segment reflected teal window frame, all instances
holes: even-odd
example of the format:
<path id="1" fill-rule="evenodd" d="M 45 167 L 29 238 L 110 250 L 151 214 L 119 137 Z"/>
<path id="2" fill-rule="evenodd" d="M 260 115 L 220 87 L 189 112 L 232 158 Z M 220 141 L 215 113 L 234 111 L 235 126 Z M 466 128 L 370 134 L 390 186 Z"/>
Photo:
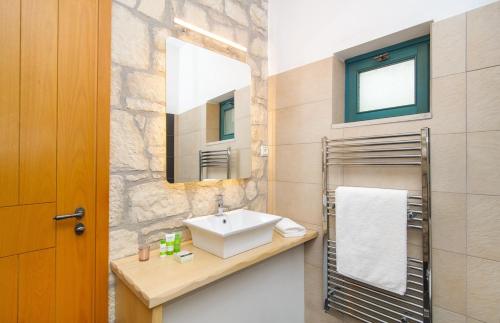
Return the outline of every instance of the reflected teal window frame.
<path id="1" fill-rule="evenodd" d="M 411 40 L 348 59 L 345 63 L 345 122 L 352 122 L 408 115 L 423 113 L 429 112 L 429 43 L 430 37 L 428 35 Z M 360 73 L 375 69 L 409 60 L 415 59 L 415 104 L 402 106 L 398 106 L 370 111 L 359 112 L 359 77 Z M 373 58 L 384 53 L 388 53 L 388 59 L 381 61 L 376 60 Z"/>
<path id="2" fill-rule="evenodd" d="M 219 139 L 222 140 L 234 139 L 234 132 L 229 134 L 225 133 L 224 134 L 225 124 L 225 113 L 229 111 L 234 109 L 234 97 L 221 102 L 220 103 L 220 110 L 219 117 L 220 115 L 219 121 L 220 119 L 219 128 L 220 132 Z"/>

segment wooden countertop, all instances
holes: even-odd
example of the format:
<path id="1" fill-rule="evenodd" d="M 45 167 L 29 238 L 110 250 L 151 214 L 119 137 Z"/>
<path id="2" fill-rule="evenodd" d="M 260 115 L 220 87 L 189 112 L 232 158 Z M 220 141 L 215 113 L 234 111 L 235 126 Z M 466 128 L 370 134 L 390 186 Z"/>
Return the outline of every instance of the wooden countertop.
<path id="1" fill-rule="evenodd" d="M 165 258 L 160 258 L 158 249 L 151 251 L 150 260 L 146 262 L 139 262 L 137 255 L 132 256 L 117 260 L 111 262 L 111 268 L 114 274 L 149 308 L 153 308 L 203 286 L 260 262 L 285 251 L 304 243 L 317 237 L 317 232 L 308 230 L 305 236 L 294 238 L 284 238 L 274 232 L 273 242 L 226 259 L 220 258 L 196 247 L 190 242 L 183 244 L 182 249 L 192 251 L 194 255 L 193 261 L 183 264 L 176 262 L 172 255 Z"/>

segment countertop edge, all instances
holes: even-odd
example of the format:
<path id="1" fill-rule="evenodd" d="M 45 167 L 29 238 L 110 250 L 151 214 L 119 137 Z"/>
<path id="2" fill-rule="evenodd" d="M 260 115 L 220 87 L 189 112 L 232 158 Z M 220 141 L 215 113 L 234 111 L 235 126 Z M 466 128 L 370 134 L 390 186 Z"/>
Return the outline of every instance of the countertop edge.
<path id="1" fill-rule="evenodd" d="M 291 242 L 279 248 L 271 250 L 264 250 L 260 253 L 255 251 L 262 247 L 251 250 L 234 257 L 245 255 L 248 252 L 248 257 L 244 258 L 233 265 L 229 269 L 221 267 L 219 270 L 215 270 L 205 277 L 195 280 L 185 280 L 187 282 L 172 292 L 172 290 L 152 295 L 147 294 L 141 287 L 134 283 L 134 279 L 123 272 L 117 262 L 124 261 L 136 257 L 136 255 L 114 260 L 110 264 L 111 269 L 115 276 L 129 288 L 141 301 L 145 306 L 151 309 L 165 303 L 173 300 L 188 293 L 242 270 L 307 242 L 314 239 L 318 236 L 318 232 L 309 229 L 303 237 L 293 238 L 285 238 Z M 191 241 L 185 244 L 191 244 Z M 272 242 L 267 245 L 272 245 Z"/>

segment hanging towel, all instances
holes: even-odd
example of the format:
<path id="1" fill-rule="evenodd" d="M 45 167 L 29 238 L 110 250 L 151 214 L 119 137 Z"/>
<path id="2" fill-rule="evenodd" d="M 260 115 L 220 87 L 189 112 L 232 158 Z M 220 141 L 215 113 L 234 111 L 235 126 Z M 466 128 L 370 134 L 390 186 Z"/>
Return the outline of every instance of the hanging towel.
<path id="1" fill-rule="evenodd" d="M 335 195 L 336 221 L 336 254 L 337 270 L 340 274 L 389 291 L 402 295 L 406 293 L 407 271 L 407 200 L 408 192 L 404 190 L 352 187 L 337 187 Z"/>
<path id="2" fill-rule="evenodd" d="M 300 237 L 305 235 L 306 229 L 302 225 L 298 224 L 290 219 L 286 218 L 282 218 L 276 225 L 275 227 L 275 231 L 276 231 L 284 237 L 286 238 L 291 237 Z"/>

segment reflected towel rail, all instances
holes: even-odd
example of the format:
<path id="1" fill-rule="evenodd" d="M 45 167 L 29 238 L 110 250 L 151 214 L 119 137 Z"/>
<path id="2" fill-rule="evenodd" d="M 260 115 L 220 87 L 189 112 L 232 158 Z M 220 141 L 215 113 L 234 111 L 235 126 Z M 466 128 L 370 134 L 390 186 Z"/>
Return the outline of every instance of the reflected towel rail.
<path id="1" fill-rule="evenodd" d="M 209 150 L 205 151 L 201 150 L 199 152 L 199 181 L 203 180 L 203 176 L 204 174 L 203 170 L 210 168 L 227 168 L 226 173 L 227 179 L 231 178 L 230 164 L 231 156 L 231 147 L 223 150 Z"/>

